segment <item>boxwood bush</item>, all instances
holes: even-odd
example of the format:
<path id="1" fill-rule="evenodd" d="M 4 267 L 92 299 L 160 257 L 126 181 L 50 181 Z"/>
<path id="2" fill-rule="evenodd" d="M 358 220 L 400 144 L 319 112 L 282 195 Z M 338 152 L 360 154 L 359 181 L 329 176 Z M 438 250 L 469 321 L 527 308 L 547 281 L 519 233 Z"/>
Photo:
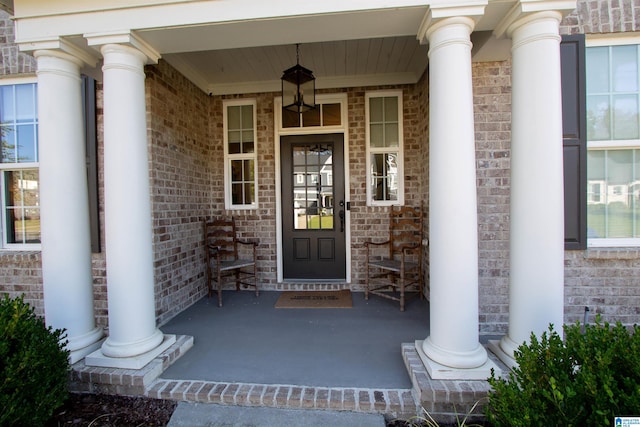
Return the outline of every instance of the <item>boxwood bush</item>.
<path id="1" fill-rule="evenodd" d="M 62 405 L 68 396 L 68 352 L 65 348 L 64 331 L 46 327 L 44 321 L 34 314 L 34 309 L 24 302 L 23 297 L 11 299 L 6 294 L 0 301 L 0 426 L 43 426 L 57 408 Z"/>
<path id="2" fill-rule="evenodd" d="M 495 426 L 600 426 L 613 425 L 615 416 L 640 416 L 640 327 L 636 325 L 629 329 L 619 323 L 614 326 L 602 322 L 598 315 L 595 325 L 568 325 L 564 327 L 564 341 L 551 324 L 549 330 L 538 337 L 531 335 L 530 343 L 519 347 L 514 357 L 519 366 L 509 373 L 508 378 L 497 377 L 493 372 L 489 382 L 494 389 L 489 393 L 489 400 L 486 410 L 487 419 Z"/>

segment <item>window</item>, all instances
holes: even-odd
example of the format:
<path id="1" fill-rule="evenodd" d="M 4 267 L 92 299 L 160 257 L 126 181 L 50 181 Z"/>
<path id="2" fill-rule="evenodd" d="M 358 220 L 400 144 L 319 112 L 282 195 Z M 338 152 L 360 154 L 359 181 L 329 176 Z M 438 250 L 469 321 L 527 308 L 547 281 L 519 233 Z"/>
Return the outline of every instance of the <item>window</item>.
<path id="1" fill-rule="evenodd" d="M 627 43 L 611 44 L 610 39 L 607 45 L 598 45 L 597 41 L 589 43 L 586 53 L 587 99 L 587 139 L 588 143 L 587 160 L 587 221 L 589 246 L 640 246 L 640 75 L 639 71 L 640 57 L 640 45 Z"/>
<path id="2" fill-rule="evenodd" d="M 282 110 L 282 128 L 288 128 L 313 127 L 320 127 L 341 126 L 341 103 L 331 101 L 325 102 L 316 99 L 317 104 L 316 108 L 312 109 L 300 114 L 286 110 Z"/>
<path id="3" fill-rule="evenodd" d="M 0 135 L 1 139 L 0 162 L 0 191 L 2 210 L 1 218 L 2 228 L 2 247 L 19 249 L 24 248 L 33 249 L 41 242 L 39 193 L 37 97 L 36 84 L 32 82 L 16 84 L 0 84 Z"/>
<path id="4" fill-rule="evenodd" d="M 257 209 L 257 155 L 256 132 L 256 100 L 223 101 L 223 109 L 225 156 L 225 205 L 227 209 Z"/>
<path id="5" fill-rule="evenodd" d="M 369 205 L 402 205 L 404 201 L 403 166 L 403 138 L 402 115 L 402 91 L 391 91 L 389 92 L 371 92 L 366 94 L 365 99 L 367 155 L 367 200 Z"/>

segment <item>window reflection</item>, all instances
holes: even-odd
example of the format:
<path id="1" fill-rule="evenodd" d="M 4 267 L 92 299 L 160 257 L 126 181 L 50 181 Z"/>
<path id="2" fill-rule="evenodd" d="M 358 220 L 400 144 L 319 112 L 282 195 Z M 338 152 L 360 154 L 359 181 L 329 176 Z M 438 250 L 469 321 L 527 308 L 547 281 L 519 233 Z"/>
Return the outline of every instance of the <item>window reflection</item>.
<path id="1" fill-rule="evenodd" d="M 587 209 L 588 217 L 589 237 L 596 238 L 629 238 L 640 237 L 640 149 L 622 149 L 620 150 L 588 150 L 588 157 Z"/>
<path id="2" fill-rule="evenodd" d="M 332 145 L 328 144 L 293 145 L 293 192 L 294 228 L 300 230 L 318 230 L 333 229 L 334 202 L 333 181 Z"/>

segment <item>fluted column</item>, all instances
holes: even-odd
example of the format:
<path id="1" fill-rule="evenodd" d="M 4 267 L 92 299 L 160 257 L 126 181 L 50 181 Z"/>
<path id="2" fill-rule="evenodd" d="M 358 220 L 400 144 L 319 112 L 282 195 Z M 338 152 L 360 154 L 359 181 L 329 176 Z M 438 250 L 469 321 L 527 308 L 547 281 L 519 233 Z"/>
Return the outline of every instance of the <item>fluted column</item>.
<path id="1" fill-rule="evenodd" d="M 148 159 L 147 148 L 144 67 L 147 59 L 146 55 L 136 48 L 120 44 L 103 44 L 100 49 L 104 59 L 103 71 L 104 91 L 103 99 L 104 117 L 104 168 L 105 228 L 108 302 L 109 316 L 109 336 L 102 346 L 101 355 L 87 360 L 87 364 L 131 368 L 140 368 L 167 346 L 162 332 L 156 327 L 151 214 Z"/>
<path id="2" fill-rule="evenodd" d="M 82 60 L 60 50 L 37 50 L 33 55 L 37 58 L 38 94 L 40 202 L 41 203 L 42 268 L 45 314 L 47 326 L 66 329 L 68 343 L 67 348 L 70 352 L 70 363 L 74 363 L 99 347 L 103 332 L 95 323 L 93 299 L 93 281 L 92 272 L 86 153 L 80 71 Z"/>
<path id="3" fill-rule="evenodd" d="M 475 147 L 470 35 L 475 25 L 475 20 L 468 16 L 458 16 L 454 14 L 431 23 L 425 33 L 429 43 L 429 96 L 430 102 L 429 169 L 430 313 L 430 335 L 418 348 L 431 378 L 468 379 L 483 379 L 488 377 L 490 369 L 486 351 L 479 342 L 478 295 L 478 232 L 475 159 Z M 479 3 L 478 14 L 484 10 L 483 4 Z"/>
<path id="4" fill-rule="evenodd" d="M 506 33 L 512 40 L 512 132 L 511 157 L 510 248 L 509 332 L 500 342 L 497 353 L 508 365 L 513 365 L 514 350 L 529 339 L 532 332 L 539 336 L 552 324 L 560 331 L 563 323 L 564 244 L 563 152 L 562 143 L 562 113 L 559 24 L 563 16 L 557 10 L 531 13 L 515 20 L 506 27 Z"/>

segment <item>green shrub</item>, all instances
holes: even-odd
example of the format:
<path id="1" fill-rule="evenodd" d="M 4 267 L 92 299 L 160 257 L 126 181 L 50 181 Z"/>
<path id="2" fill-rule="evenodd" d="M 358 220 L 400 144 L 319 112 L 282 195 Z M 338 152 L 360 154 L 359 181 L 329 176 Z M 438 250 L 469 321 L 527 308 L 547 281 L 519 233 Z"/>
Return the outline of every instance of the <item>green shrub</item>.
<path id="1" fill-rule="evenodd" d="M 553 330 L 553 326 L 538 339 L 533 333 L 529 344 L 520 346 L 516 352 L 515 359 L 519 366 L 509 373 L 508 379 L 496 377 L 493 371 L 489 382 L 493 388 L 489 395 L 489 402 L 486 409 L 487 418 L 494 426 L 600 426 L 613 425 L 615 416 L 640 415 L 640 327 L 635 325 L 632 332 L 618 322 L 614 328 L 607 323 L 602 324 L 598 315 L 595 325 L 586 325 L 583 332 L 579 323 L 564 327 L 564 340 Z"/>
<path id="2" fill-rule="evenodd" d="M 35 315 L 33 309 L 21 298 L 11 299 L 5 295 L 0 302 L 0 409 L 0 426 L 41 426 L 50 418 L 54 410 L 63 404 L 68 394 L 68 352 L 65 348 L 64 331 L 46 327 L 42 319 Z"/>

